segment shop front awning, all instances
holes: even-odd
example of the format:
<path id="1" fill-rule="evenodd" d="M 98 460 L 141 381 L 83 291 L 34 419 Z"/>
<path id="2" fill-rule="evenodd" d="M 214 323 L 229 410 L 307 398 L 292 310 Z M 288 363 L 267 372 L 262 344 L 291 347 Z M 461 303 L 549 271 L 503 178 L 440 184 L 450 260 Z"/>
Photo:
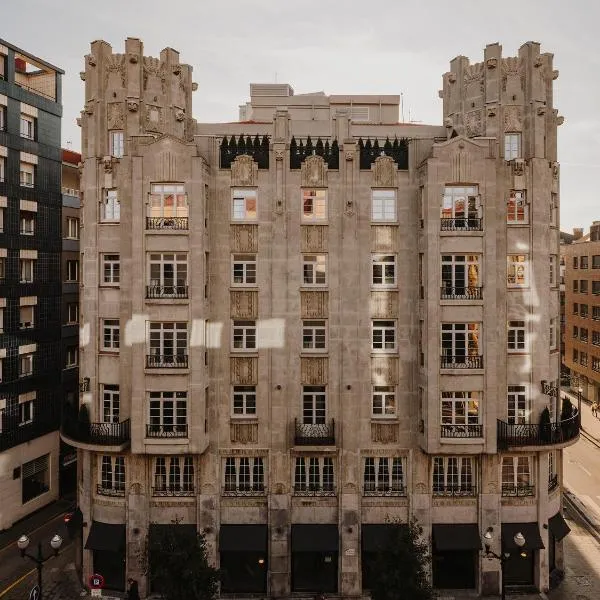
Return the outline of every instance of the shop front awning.
<path id="1" fill-rule="evenodd" d="M 548 526 L 554 537 L 558 541 L 562 540 L 567 534 L 571 531 L 564 518 L 562 514 L 559 512 L 550 518 L 548 522 Z"/>
<path id="2" fill-rule="evenodd" d="M 450 524 L 433 524 L 432 529 L 433 549 L 439 552 L 452 551 L 461 551 L 480 550 L 482 547 L 478 524 L 472 523 L 464 524 L 456 523 Z"/>
<path id="3" fill-rule="evenodd" d="M 339 537 L 338 526 L 333 524 L 292 524 L 291 533 L 291 546 L 292 552 L 324 552 L 337 553 L 339 549 Z"/>
<path id="4" fill-rule="evenodd" d="M 402 524 L 388 523 L 382 524 L 363 524 L 361 528 L 361 546 L 363 552 L 380 552 L 385 551 L 394 540 L 394 534 L 397 529 L 406 526 Z"/>
<path id="5" fill-rule="evenodd" d="M 84 549 L 99 551 L 121 552 L 125 547 L 126 533 L 125 528 L 125 524 L 111 524 L 98 521 L 93 521 L 90 530 Z"/>
<path id="6" fill-rule="evenodd" d="M 262 552 L 266 553 L 268 548 L 268 532 L 267 525 L 259 524 L 226 524 L 220 526 L 219 537 L 219 550 L 222 552 Z"/>
<path id="7" fill-rule="evenodd" d="M 533 522 L 527 523 L 503 523 L 501 527 L 502 543 L 502 548 L 504 552 L 513 552 L 521 550 L 537 550 L 545 548 L 540 535 L 538 523 Z M 525 545 L 521 548 L 516 545 L 514 541 L 514 536 L 520 532 L 525 538 Z"/>

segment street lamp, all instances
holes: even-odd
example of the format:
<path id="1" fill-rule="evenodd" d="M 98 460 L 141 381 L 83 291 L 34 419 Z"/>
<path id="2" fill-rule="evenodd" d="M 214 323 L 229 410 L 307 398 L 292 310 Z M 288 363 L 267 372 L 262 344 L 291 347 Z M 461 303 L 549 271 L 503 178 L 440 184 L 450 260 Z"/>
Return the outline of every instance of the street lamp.
<path id="1" fill-rule="evenodd" d="M 44 558 L 42 554 L 42 543 L 38 543 L 37 557 L 26 552 L 31 540 L 26 535 L 22 535 L 17 541 L 17 545 L 22 557 L 26 557 L 35 562 L 38 574 L 38 583 L 39 593 L 38 600 L 42 600 L 42 569 L 45 562 L 54 556 L 58 556 L 59 551 L 63 541 L 61 537 L 57 534 L 55 534 L 50 541 L 50 545 L 53 551 L 53 554 Z"/>
<path id="2" fill-rule="evenodd" d="M 581 414 L 581 402 L 582 398 L 583 388 L 580 386 L 577 391 L 578 391 L 578 412 L 580 416 Z"/>
<path id="3" fill-rule="evenodd" d="M 501 571 L 501 599 L 505 600 L 505 563 L 510 557 L 510 553 L 501 551 L 499 555 L 495 553 L 491 550 L 491 545 L 494 540 L 494 535 L 493 528 L 489 527 L 483 535 L 485 551 L 485 556 L 489 558 L 494 558 L 500 561 Z M 517 532 L 513 538 L 515 544 L 520 550 L 524 547 L 526 540 L 524 536 L 521 532 Z M 526 557 L 526 553 L 522 551 L 520 554 L 522 557 Z"/>

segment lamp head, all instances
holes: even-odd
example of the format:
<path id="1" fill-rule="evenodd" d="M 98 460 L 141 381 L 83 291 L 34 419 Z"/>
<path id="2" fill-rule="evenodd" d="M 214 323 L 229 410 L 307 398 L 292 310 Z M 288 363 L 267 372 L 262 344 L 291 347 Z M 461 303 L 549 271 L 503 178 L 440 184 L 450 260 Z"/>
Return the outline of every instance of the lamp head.
<path id="1" fill-rule="evenodd" d="M 488 527 L 484 534 L 483 538 L 487 543 L 491 543 L 494 539 L 493 529 L 492 527 Z"/>
<path id="2" fill-rule="evenodd" d="M 517 532 L 519 533 L 516 533 L 513 539 L 517 547 L 522 548 L 525 544 L 526 541 L 525 538 L 521 532 Z"/>
<path id="3" fill-rule="evenodd" d="M 23 535 L 18 539 L 17 544 L 18 548 L 23 554 L 25 551 L 28 547 L 30 542 L 29 538 L 25 535 Z"/>
<path id="4" fill-rule="evenodd" d="M 578 393 L 581 394 L 583 393 L 583 388 L 581 387 L 578 388 Z"/>
<path id="5" fill-rule="evenodd" d="M 51 540 L 50 543 L 51 547 L 55 552 L 57 554 L 62 544 L 62 537 L 57 534 L 55 534 Z"/>

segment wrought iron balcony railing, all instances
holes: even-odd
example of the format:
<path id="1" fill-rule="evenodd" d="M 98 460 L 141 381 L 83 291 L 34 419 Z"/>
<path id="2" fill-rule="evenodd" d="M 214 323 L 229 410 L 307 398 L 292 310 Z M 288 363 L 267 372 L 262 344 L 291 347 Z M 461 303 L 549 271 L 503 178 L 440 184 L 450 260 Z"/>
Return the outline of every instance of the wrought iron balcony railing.
<path id="1" fill-rule="evenodd" d="M 565 443 L 578 437 L 580 432 L 581 423 L 579 414 L 575 408 L 575 415 L 564 421 L 545 424 L 531 424 L 525 423 L 513 424 L 500 420 L 497 421 L 497 430 L 498 448 L 504 450 L 511 447 L 534 446 L 541 446 Z"/>
<path id="2" fill-rule="evenodd" d="M 153 285 L 149 286 L 146 286 L 146 299 L 158 299 L 167 298 L 184 299 L 188 298 L 188 286 L 184 285 L 176 285 L 166 286 Z"/>
<path id="3" fill-rule="evenodd" d="M 188 425 L 179 425 L 175 424 L 171 425 L 147 424 L 146 427 L 146 438 L 188 438 Z"/>
<path id="4" fill-rule="evenodd" d="M 188 230 L 188 217 L 146 217 L 146 229 L 151 230 Z"/>
<path id="5" fill-rule="evenodd" d="M 443 369 L 483 369 L 483 355 L 464 355 L 466 354 L 452 355 L 449 354 L 441 356 L 440 361 L 440 367 Z"/>
<path id="6" fill-rule="evenodd" d="M 555 475 L 550 476 L 548 482 L 548 491 L 551 491 L 557 488 L 559 484 L 558 478 L 558 474 L 553 474 Z"/>
<path id="7" fill-rule="evenodd" d="M 65 419 L 62 424 L 61 431 L 65 436 L 75 441 L 88 444 L 112 446 L 120 446 L 130 441 L 130 419 L 116 423 L 90 423 L 82 422 L 77 420 Z"/>
<path id="8" fill-rule="evenodd" d="M 299 485 L 295 484 L 294 487 L 293 494 L 296 496 L 303 496 L 310 497 L 315 496 L 328 497 L 332 497 L 336 496 L 335 487 L 326 485 L 321 486 Z"/>
<path id="9" fill-rule="evenodd" d="M 178 369 L 183 368 L 188 368 L 188 355 L 173 355 L 151 354 L 146 356 L 146 368 L 174 368 Z"/>
<path id="10" fill-rule="evenodd" d="M 433 497 L 473 497 L 477 495 L 477 489 L 475 485 L 465 484 L 461 485 L 454 485 L 439 487 L 434 485 L 432 492 Z"/>
<path id="11" fill-rule="evenodd" d="M 320 424 L 314 424 L 304 423 L 295 418 L 295 445 L 324 446 L 335 445 L 335 423 L 333 419 L 328 422 Z"/>
<path id="12" fill-rule="evenodd" d="M 441 299 L 473 300 L 482 300 L 482 286 L 470 286 L 454 287 L 447 285 L 443 285 L 441 288 Z"/>
<path id="13" fill-rule="evenodd" d="M 406 496 L 406 488 L 403 486 L 378 486 L 366 484 L 363 490 L 363 495 L 367 497 L 383 497 Z"/>
<path id="14" fill-rule="evenodd" d="M 441 218 L 441 231 L 482 231 L 482 218 L 468 217 L 469 218 L 463 217 L 459 218 Z"/>
<path id="15" fill-rule="evenodd" d="M 501 495 L 504 497 L 528 497 L 535 496 L 535 486 L 533 485 L 520 484 L 514 485 L 509 485 L 503 484 L 501 490 Z"/>
<path id="16" fill-rule="evenodd" d="M 97 494 L 100 495 L 115 497 L 125 497 L 125 489 L 118 487 L 106 487 L 98 483 L 97 488 Z"/>
<path id="17" fill-rule="evenodd" d="M 195 491 L 193 487 L 181 486 L 175 486 L 165 485 L 167 486 L 153 487 L 152 490 L 152 496 L 175 497 L 191 497 L 195 496 Z"/>
<path id="18" fill-rule="evenodd" d="M 262 496 L 266 495 L 266 487 L 262 484 L 258 484 L 254 485 L 242 486 L 229 485 L 225 485 L 222 490 L 222 496 L 227 496 L 234 497 L 232 496 L 251 497 Z"/>
<path id="19" fill-rule="evenodd" d="M 441 438 L 483 438 L 483 424 L 465 424 L 461 425 L 455 424 L 441 424 Z"/>

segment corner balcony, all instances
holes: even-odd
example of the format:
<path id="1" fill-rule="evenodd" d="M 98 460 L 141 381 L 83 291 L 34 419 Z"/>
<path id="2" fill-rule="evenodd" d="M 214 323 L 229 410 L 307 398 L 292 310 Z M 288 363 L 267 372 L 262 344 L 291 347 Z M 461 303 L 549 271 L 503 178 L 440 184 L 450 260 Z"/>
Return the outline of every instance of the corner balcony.
<path id="1" fill-rule="evenodd" d="M 168 286 L 153 285 L 149 286 L 146 286 L 146 299 L 188 299 L 188 285 L 174 285 Z"/>
<path id="2" fill-rule="evenodd" d="M 61 438 L 68 444 L 74 447 L 89 450 L 98 450 L 97 446 L 102 446 L 104 451 L 113 452 L 120 452 L 129 446 L 130 440 L 130 419 L 116 423 L 89 423 L 68 419 L 64 419 L 60 431 Z"/>
<path id="3" fill-rule="evenodd" d="M 461 217 L 459 218 L 440 218 L 441 226 L 440 224 L 441 231 L 483 231 L 483 218 L 467 217 Z"/>
<path id="4" fill-rule="evenodd" d="M 482 286 L 464 286 L 456 287 L 445 285 L 441 287 L 441 300 L 482 300 Z"/>
<path id="5" fill-rule="evenodd" d="M 165 368 L 174 369 L 188 369 L 188 355 L 168 355 L 152 354 L 146 356 L 146 369 L 161 369 Z"/>
<path id="6" fill-rule="evenodd" d="M 296 446 L 335 446 L 335 423 L 333 419 L 328 422 L 320 424 L 311 424 L 303 423 L 295 418 L 294 442 Z"/>
<path id="7" fill-rule="evenodd" d="M 511 424 L 501 420 L 497 420 L 497 444 L 499 450 L 506 450 L 510 448 L 515 448 L 547 446 L 554 446 L 562 448 L 572 445 L 579 439 L 581 425 L 580 416 L 577 411 L 573 417 L 563 421 L 543 425 L 537 424 Z"/>
<path id="8" fill-rule="evenodd" d="M 175 424 L 171 425 L 164 425 L 146 424 L 146 438 L 188 438 L 188 426 Z"/>
<path id="9" fill-rule="evenodd" d="M 146 230 L 174 230 L 183 231 L 188 230 L 188 217 L 146 217 Z"/>
<path id="10" fill-rule="evenodd" d="M 483 369 L 483 355 L 464 355 L 466 354 L 452 355 L 447 354 L 440 357 L 440 369 Z"/>
<path id="11" fill-rule="evenodd" d="M 447 439 L 448 438 L 483 438 L 483 424 L 463 424 L 459 425 L 455 424 L 441 424 L 441 438 Z"/>

